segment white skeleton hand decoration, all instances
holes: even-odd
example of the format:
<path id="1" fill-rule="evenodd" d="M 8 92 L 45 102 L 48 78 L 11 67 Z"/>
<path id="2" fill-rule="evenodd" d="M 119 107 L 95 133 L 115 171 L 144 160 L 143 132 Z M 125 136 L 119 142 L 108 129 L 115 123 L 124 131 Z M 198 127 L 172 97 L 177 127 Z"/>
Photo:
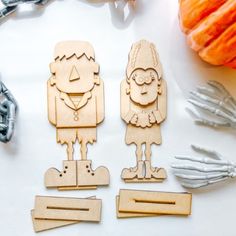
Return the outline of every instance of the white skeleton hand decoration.
<path id="1" fill-rule="evenodd" d="M 223 159 L 221 155 L 214 151 L 203 148 L 193 145 L 191 146 L 195 151 L 199 153 L 205 154 L 209 157 L 198 157 L 176 156 L 175 158 L 183 162 L 176 162 L 171 165 L 174 171 L 175 176 L 179 178 L 183 187 L 190 188 L 198 188 L 210 185 L 219 182 L 223 181 L 231 177 L 232 178 L 236 176 L 236 163 L 229 161 Z"/>
<path id="2" fill-rule="evenodd" d="M 196 91 L 190 92 L 191 98 L 188 100 L 190 103 L 204 111 L 211 113 L 211 114 L 220 121 L 215 121 L 203 118 L 201 115 L 197 115 L 193 110 L 190 110 L 195 117 L 195 121 L 197 124 L 209 126 L 214 127 L 229 127 L 236 128 L 236 99 L 232 97 L 232 96 L 226 89 L 223 85 L 218 82 L 214 81 L 209 81 L 208 83 L 209 87 L 198 87 Z"/>

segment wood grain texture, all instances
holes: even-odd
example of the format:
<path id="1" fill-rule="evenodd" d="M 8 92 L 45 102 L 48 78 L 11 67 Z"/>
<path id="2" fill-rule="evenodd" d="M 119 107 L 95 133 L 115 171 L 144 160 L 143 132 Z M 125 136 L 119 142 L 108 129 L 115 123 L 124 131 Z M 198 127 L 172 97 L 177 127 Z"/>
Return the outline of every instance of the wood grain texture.
<path id="1" fill-rule="evenodd" d="M 186 216 L 191 214 L 191 209 L 192 195 L 189 193 L 182 193 L 160 192 L 149 191 L 131 190 L 127 190 L 121 189 L 119 193 L 119 209 L 118 207 L 119 212 L 130 213 L 139 213 L 156 214 L 179 215 L 184 215 Z"/>
<path id="2" fill-rule="evenodd" d="M 37 219 L 60 220 L 76 221 L 80 221 L 99 222 L 101 219 L 101 213 L 102 201 L 99 199 L 91 199 L 73 198 L 55 197 L 39 196 L 35 196 L 34 218 Z"/>

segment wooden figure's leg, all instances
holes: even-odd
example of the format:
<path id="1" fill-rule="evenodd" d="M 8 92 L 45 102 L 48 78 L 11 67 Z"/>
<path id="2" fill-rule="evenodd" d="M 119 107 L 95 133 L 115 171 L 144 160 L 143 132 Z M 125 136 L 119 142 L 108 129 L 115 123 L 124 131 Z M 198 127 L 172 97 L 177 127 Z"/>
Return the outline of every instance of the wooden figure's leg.
<path id="1" fill-rule="evenodd" d="M 121 178 L 125 180 L 131 180 L 136 178 L 141 179 L 145 178 L 144 177 L 143 172 L 143 165 L 144 163 L 142 159 L 143 153 L 142 149 L 142 145 L 140 144 L 136 144 L 136 157 L 137 163 L 135 167 L 128 168 L 124 168 L 121 175 Z"/>
<path id="2" fill-rule="evenodd" d="M 151 144 L 147 143 L 145 145 L 145 178 L 150 179 L 152 178 L 153 174 L 153 173 L 155 170 L 155 168 L 152 168 L 151 163 L 151 154 L 152 156 L 151 148 Z"/>
<path id="3" fill-rule="evenodd" d="M 81 149 L 80 147 L 81 156 L 81 160 L 87 160 L 87 142 L 83 140 L 81 143 Z"/>
<path id="4" fill-rule="evenodd" d="M 67 156 L 69 161 L 72 161 L 74 159 L 73 156 L 74 149 L 73 148 L 73 143 L 72 142 L 68 142 L 67 145 Z"/>
<path id="5" fill-rule="evenodd" d="M 136 155 L 137 163 L 140 161 L 142 161 L 143 152 L 142 149 L 142 145 L 141 144 L 137 144 L 136 147 Z"/>
<path id="6" fill-rule="evenodd" d="M 151 144 L 150 143 L 146 143 L 145 148 L 145 157 L 146 161 L 150 161 L 151 163 L 151 154 L 152 156 L 151 148 Z"/>
<path id="7" fill-rule="evenodd" d="M 145 150 L 145 179 L 153 179 L 151 178 L 158 179 L 163 179 L 163 181 L 166 177 L 166 173 L 164 169 L 155 167 L 152 167 L 151 160 L 151 156 L 152 154 L 151 149 L 151 145 L 150 143 L 146 143 Z"/>

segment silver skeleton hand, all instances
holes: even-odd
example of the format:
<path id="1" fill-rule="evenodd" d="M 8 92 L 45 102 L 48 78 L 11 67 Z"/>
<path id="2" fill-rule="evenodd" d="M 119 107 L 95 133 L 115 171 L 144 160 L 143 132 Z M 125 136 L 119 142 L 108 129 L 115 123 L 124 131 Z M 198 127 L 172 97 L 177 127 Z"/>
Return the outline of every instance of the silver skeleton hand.
<path id="1" fill-rule="evenodd" d="M 1 0 L 2 3 L 5 7 L 2 9 L 0 9 L 0 20 L 5 17 L 13 13 L 17 10 L 17 8 L 20 4 L 29 3 L 39 5 L 44 5 L 50 0 Z"/>
<path id="2" fill-rule="evenodd" d="M 232 178 L 236 176 L 236 163 L 229 161 L 225 160 L 220 154 L 214 151 L 203 148 L 193 145 L 192 147 L 196 152 L 204 154 L 209 157 L 198 157 L 178 156 L 174 157 L 180 161 L 173 163 L 171 166 L 174 171 L 174 175 L 179 178 L 182 186 L 188 188 L 198 188 L 210 185 L 219 182 L 224 181 L 229 178 Z"/>
<path id="3" fill-rule="evenodd" d="M 2 9 L 0 9 L 0 20 L 5 17 L 13 13 L 17 10 L 17 8 L 20 4 L 29 3 L 37 5 L 43 5 L 47 4 L 50 0 L 0 0 L 5 7 Z M 131 5 L 135 6 L 135 4 L 136 0 L 125 0 L 128 1 Z M 108 2 L 111 1 L 118 1 L 116 0 L 108 0 Z"/>
<path id="4" fill-rule="evenodd" d="M 0 141 L 5 143 L 11 140 L 14 130 L 16 115 L 17 109 L 17 105 L 16 101 L 11 93 L 1 81 L 0 82 L 0 95 L 1 99 L 0 104 Z"/>
<path id="5" fill-rule="evenodd" d="M 196 124 L 204 125 L 212 127 L 229 127 L 236 128 L 236 100 L 226 89 L 223 85 L 218 82 L 214 81 L 209 81 L 208 83 L 209 87 L 198 87 L 196 91 L 190 92 L 191 98 L 187 100 L 196 107 L 203 111 L 207 111 L 217 119 L 218 121 L 207 119 L 197 114 L 192 110 L 189 111 L 194 115 Z"/>

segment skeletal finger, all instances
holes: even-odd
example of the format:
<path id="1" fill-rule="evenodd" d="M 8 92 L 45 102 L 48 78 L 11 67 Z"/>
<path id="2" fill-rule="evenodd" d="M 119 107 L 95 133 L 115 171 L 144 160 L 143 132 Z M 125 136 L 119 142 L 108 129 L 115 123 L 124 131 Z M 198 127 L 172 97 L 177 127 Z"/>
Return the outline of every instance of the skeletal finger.
<path id="1" fill-rule="evenodd" d="M 215 128 L 222 127 L 232 127 L 232 125 L 230 123 L 226 122 L 215 122 L 201 118 L 197 119 L 195 119 L 195 123 L 199 125 L 202 125 L 211 127 Z"/>
<path id="2" fill-rule="evenodd" d="M 228 179 L 228 177 L 223 177 L 223 178 L 212 180 L 200 182 L 192 182 L 194 181 L 188 182 L 181 182 L 181 184 L 183 187 L 190 188 L 194 189 L 207 186 L 212 184 L 224 181 Z"/>
<path id="3" fill-rule="evenodd" d="M 194 119 L 194 122 L 199 125 L 202 125 L 211 127 L 215 128 L 222 127 L 230 127 L 232 126 L 231 123 L 227 122 L 217 122 L 209 120 L 208 120 L 204 118 L 200 115 L 198 114 L 193 110 L 187 107 L 186 110 Z"/>
<path id="4" fill-rule="evenodd" d="M 236 106 L 236 101 L 232 96 L 222 84 L 216 81 L 208 81 L 208 84 L 212 87 L 219 91 L 225 98 L 225 100 L 231 100 L 234 106 Z"/>
<path id="5" fill-rule="evenodd" d="M 209 167 L 196 166 L 188 164 L 181 164 L 175 163 L 170 166 L 174 169 L 183 170 L 191 170 L 205 173 L 210 172 L 226 172 L 226 173 L 234 171 L 234 168 L 231 167 L 231 169 L 229 166 L 225 166 Z"/>
<path id="6" fill-rule="evenodd" d="M 204 187 L 209 185 L 208 182 L 196 183 L 191 183 L 181 182 L 181 185 L 186 188 L 196 189 L 199 188 Z"/>
<path id="7" fill-rule="evenodd" d="M 219 117 L 227 120 L 235 124 L 236 124 L 236 118 L 234 118 L 234 117 L 227 114 L 227 113 L 215 108 L 210 106 L 197 101 L 193 99 L 188 99 L 188 103 L 189 102 L 199 108 L 209 112 Z"/>
<path id="8" fill-rule="evenodd" d="M 190 180 L 209 180 L 218 178 L 227 177 L 230 175 L 227 173 L 212 174 L 206 175 L 191 175 L 187 174 L 175 173 L 175 176 L 181 178 L 181 179 Z"/>
<path id="9" fill-rule="evenodd" d="M 197 157 L 181 156 L 175 156 L 176 159 L 181 160 L 185 160 L 195 162 L 206 164 L 223 165 L 234 166 L 235 168 L 236 164 L 235 163 L 225 160 L 218 160 L 210 158 L 204 157 Z"/>
<path id="10" fill-rule="evenodd" d="M 221 159 L 222 155 L 219 153 L 213 150 L 208 149 L 195 145 L 192 144 L 191 147 L 193 150 L 199 153 L 203 153 L 208 155 L 217 159 Z"/>
<path id="11" fill-rule="evenodd" d="M 232 124 L 230 122 L 226 122 L 222 121 L 223 122 L 219 122 L 208 120 L 202 117 L 202 116 L 198 114 L 193 110 L 189 108 L 186 108 L 187 112 L 189 112 L 190 115 L 194 118 L 194 122 L 199 125 L 202 125 L 211 127 L 215 128 L 222 127 L 232 127 Z"/>
<path id="12" fill-rule="evenodd" d="M 6 130 L 8 126 L 2 123 L 0 123 L 0 131 L 5 131 Z"/>
<path id="13" fill-rule="evenodd" d="M 216 81 L 212 80 L 208 81 L 207 84 L 215 90 L 220 92 L 220 93 L 224 95 L 231 96 L 230 94 L 222 84 Z"/>
<path id="14" fill-rule="evenodd" d="M 0 103 L 0 114 L 7 115 L 7 108 L 5 107 Z"/>
<path id="15" fill-rule="evenodd" d="M 198 86 L 197 89 L 198 92 L 202 94 L 216 98 L 220 98 L 217 94 L 215 90 L 210 87 L 211 88 L 208 88 L 204 86 Z"/>
<path id="16" fill-rule="evenodd" d="M 217 106 L 225 110 L 235 117 L 236 115 L 236 111 L 226 103 L 220 99 L 213 98 L 209 96 L 202 94 L 198 92 L 193 92 L 193 91 L 189 93 L 195 98 L 200 100 L 204 103 L 209 103 L 215 106 Z"/>

